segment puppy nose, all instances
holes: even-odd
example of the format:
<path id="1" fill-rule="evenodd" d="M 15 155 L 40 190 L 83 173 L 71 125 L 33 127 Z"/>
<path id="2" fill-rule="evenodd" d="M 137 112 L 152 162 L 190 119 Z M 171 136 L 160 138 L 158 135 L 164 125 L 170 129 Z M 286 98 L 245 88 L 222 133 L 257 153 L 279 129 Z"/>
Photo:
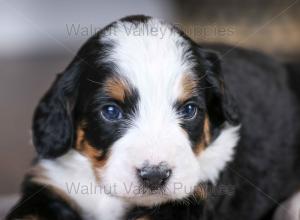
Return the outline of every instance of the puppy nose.
<path id="1" fill-rule="evenodd" d="M 137 170 L 137 173 L 142 185 L 150 189 L 151 190 L 155 190 L 160 188 L 164 186 L 169 178 L 170 178 L 172 171 L 173 170 L 169 169 L 167 165 L 163 163 L 161 163 L 161 164 L 153 166 L 146 165 L 140 169 Z"/>

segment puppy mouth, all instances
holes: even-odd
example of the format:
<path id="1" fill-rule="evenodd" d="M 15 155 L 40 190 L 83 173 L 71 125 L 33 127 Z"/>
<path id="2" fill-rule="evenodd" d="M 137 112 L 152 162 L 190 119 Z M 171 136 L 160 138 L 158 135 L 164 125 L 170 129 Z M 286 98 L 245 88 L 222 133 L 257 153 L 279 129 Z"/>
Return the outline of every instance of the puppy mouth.
<path id="1" fill-rule="evenodd" d="M 148 206 L 151 205 L 160 204 L 168 201 L 172 199 L 172 197 L 169 193 L 167 189 L 168 188 L 159 188 L 154 190 L 144 187 L 141 185 L 138 190 L 135 191 L 131 193 L 125 194 L 119 195 L 121 194 L 112 194 L 111 196 L 118 198 L 119 198 L 133 204 L 140 205 Z"/>
<path id="2" fill-rule="evenodd" d="M 114 196 L 124 198 L 134 198 L 145 197 L 152 196 L 161 197 L 165 197 L 169 196 L 169 194 L 168 189 L 164 187 L 156 189 L 150 189 L 143 186 L 139 186 L 139 188 L 134 190 L 133 192 L 124 194 L 122 195 L 120 195 L 116 194 L 112 196 Z"/>

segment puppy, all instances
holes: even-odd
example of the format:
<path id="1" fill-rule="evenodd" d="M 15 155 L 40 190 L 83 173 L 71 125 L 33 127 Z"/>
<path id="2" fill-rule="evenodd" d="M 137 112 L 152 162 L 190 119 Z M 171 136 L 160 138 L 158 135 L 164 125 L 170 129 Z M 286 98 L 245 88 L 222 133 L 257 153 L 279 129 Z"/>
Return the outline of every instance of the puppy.
<path id="1" fill-rule="evenodd" d="M 24 181 L 21 199 L 9 214 L 8 219 L 105 219 L 193 219 L 210 220 L 233 219 L 254 220 L 269 219 L 278 204 L 300 188 L 299 173 L 299 148 L 295 145 L 299 129 L 295 124 L 299 120 L 298 103 L 288 86 L 285 69 L 274 60 L 257 52 L 220 45 L 200 46 L 171 24 L 154 18 L 142 16 L 132 16 L 124 18 L 109 25 L 87 41 L 64 72 L 60 74 L 37 106 L 33 121 L 33 139 L 38 156 Z"/>

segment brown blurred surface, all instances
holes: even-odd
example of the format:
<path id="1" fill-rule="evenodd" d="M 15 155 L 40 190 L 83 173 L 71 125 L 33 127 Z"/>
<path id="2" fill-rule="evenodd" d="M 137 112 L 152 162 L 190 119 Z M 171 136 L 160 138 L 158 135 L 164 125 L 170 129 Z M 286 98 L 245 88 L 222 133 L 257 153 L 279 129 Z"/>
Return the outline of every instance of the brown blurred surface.
<path id="1" fill-rule="evenodd" d="M 261 50 L 273 55 L 283 60 L 299 61 L 300 57 L 300 2 L 297 0 L 247 0 L 243 1 L 235 0 L 203 0 L 199 1 L 195 0 L 176 0 L 177 4 L 175 15 L 180 22 L 180 26 L 184 27 L 192 38 L 199 42 L 217 42 L 228 43 L 235 46 L 239 46 Z"/>

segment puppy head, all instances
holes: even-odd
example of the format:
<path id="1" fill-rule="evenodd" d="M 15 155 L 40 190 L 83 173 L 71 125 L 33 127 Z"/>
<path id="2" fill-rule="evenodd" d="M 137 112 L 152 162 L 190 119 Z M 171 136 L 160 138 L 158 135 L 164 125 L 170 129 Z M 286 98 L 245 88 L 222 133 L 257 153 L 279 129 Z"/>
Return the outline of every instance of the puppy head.
<path id="1" fill-rule="evenodd" d="M 100 185 L 107 187 L 115 186 L 110 195 L 118 197 L 136 204 L 151 205 L 171 200 L 181 199 L 191 194 L 198 183 L 206 181 L 215 181 L 219 173 L 231 158 L 237 141 L 235 125 L 238 121 L 237 112 L 222 80 L 219 57 L 215 53 L 201 48 L 176 28 L 159 20 L 147 17 L 127 17 L 108 26 L 90 39 L 82 48 L 67 69 L 55 82 L 39 104 L 35 113 L 33 126 L 34 142 L 40 157 L 54 158 L 62 155 L 72 148 L 78 151 L 91 160 L 91 166 Z"/>

